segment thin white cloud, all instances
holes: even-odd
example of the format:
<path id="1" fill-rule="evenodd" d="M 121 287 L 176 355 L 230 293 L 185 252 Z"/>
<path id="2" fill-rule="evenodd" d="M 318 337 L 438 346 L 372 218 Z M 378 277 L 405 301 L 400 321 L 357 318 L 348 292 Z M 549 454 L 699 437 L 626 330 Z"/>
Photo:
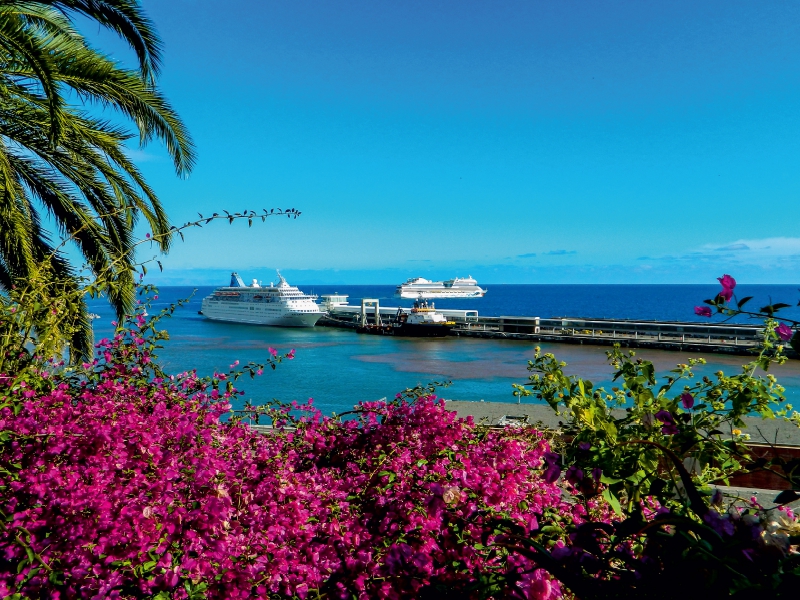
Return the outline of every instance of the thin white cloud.
<path id="1" fill-rule="evenodd" d="M 788 269 L 796 269 L 800 258 L 800 238 L 778 237 L 774 238 L 733 240 L 726 244 L 708 244 L 689 249 L 682 254 L 654 256 L 642 256 L 635 260 L 639 261 L 647 260 L 660 265 L 685 265 L 695 267 L 726 269 L 745 267 L 778 271 Z"/>
<path id="2" fill-rule="evenodd" d="M 735 240 L 722 246 L 708 244 L 701 247 L 700 251 L 704 253 L 725 251 L 735 253 L 737 258 L 757 260 L 766 257 L 784 257 L 800 253 L 800 237 L 775 237 L 773 238 L 751 239 L 743 239 Z"/>
<path id="3" fill-rule="evenodd" d="M 736 243 L 716 248 L 716 251 L 733 251 L 748 250 L 751 248 L 747 244 L 743 243 Z"/>
<path id="4" fill-rule="evenodd" d="M 800 258 L 800 238 L 778 237 L 758 239 L 739 239 L 723 245 L 715 244 L 708 244 L 688 250 L 682 254 L 651 257 L 639 257 L 637 261 L 647 260 L 662 265 L 689 265 L 693 267 L 716 268 L 721 269 L 746 268 L 781 271 L 788 269 L 796 269 Z"/>

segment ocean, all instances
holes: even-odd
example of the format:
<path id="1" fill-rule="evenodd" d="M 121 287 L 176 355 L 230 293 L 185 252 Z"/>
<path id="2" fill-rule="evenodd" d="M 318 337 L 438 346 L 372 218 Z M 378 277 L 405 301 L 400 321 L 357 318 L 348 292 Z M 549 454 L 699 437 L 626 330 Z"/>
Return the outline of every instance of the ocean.
<path id="1" fill-rule="evenodd" d="M 239 385 L 251 402 L 258 404 L 274 399 L 305 402 L 312 397 L 315 405 L 326 413 L 350 411 L 355 403 L 393 397 L 397 392 L 423 383 L 451 381 L 451 386 L 441 388 L 438 395 L 447 399 L 514 402 L 512 383 L 524 383 L 527 379 L 527 361 L 532 358 L 535 344 L 525 341 L 460 338 L 419 339 L 360 335 L 352 331 L 322 327 L 295 329 L 211 322 L 198 314 L 202 298 L 214 291 L 212 287 L 162 287 L 149 312 L 153 313 L 195 292 L 190 302 L 161 323 L 171 334 L 159 356 L 168 373 L 196 369 L 203 375 L 219 370 L 226 372 L 234 360 L 262 362 L 268 357 L 268 347 L 284 352 L 294 348 L 297 357 L 253 380 L 241 378 Z M 596 317 L 709 322 L 694 315 L 693 307 L 717 293 L 719 287 L 706 285 L 485 285 L 489 293 L 482 299 L 439 300 L 436 307 L 474 309 L 484 316 Z M 542 348 L 568 363 L 567 372 L 590 379 L 597 385 L 611 386 L 612 369 L 606 364 L 606 347 L 541 344 Z M 300 286 L 303 291 L 317 294 L 338 293 L 350 295 L 350 304 L 360 304 L 361 297 L 378 298 L 383 306 L 410 306 L 411 301 L 393 298 L 394 286 Z M 795 304 L 800 292 L 792 285 L 739 285 L 739 297 L 754 296 L 750 304 L 756 308 L 774 301 Z M 800 404 L 800 361 L 791 361 L 773 371 L 796 406 Z M 699 377 L 722 369 L 729 373 L 739 372 L 748 357 L 707 354 L 708 365 L 696 371 Z M 639 350 L 636 355 L 653 361 L 662 373 L 694 354 Z M 103 300 L 92 300 L 90 309 L 102 317 L 94 322 L 97 338 L 111 333 L 112 310 Z M 800 320 L 800 308 L 791 307 L 785 317 Z"/>

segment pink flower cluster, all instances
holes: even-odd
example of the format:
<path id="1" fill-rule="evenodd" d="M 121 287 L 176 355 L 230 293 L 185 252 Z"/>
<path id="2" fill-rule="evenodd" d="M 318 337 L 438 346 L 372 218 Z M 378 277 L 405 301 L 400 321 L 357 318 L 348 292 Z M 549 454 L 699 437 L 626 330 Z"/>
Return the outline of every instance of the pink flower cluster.
<path id="1" fill-rule="evenodd" d="M 733 277 L 725 273 L 722 277 L 717 278 L 723 289 L 717 294 L 717 299 L 726 302 L 730 302 L 732 298 L 737 282 Z M 695 306 L 694 311 L 696 315 L 706 317 L 712 317 L 712 310 L 707 306 Z"/>
<path id="2" fill-rule="evenodd" d="M 409 402 L 360 404 L 357 419 L 328 419 L 310 407 L 297 407 L 303 415 L 295 427 L 261 435 L 243 423 L 223 421 L 236 389 L 221 393 L 190 372 L 173 378 L 145 377 L 136 362 L 146 355 L 136 334 L 103 341 L 99 350 L 102 361 L 88 366 L 95 374 L 82 380 L 51 377 L 29 398 L 30 386 L 0 391 L 19 400 L 19 412 L 0 408 L 0 428 L 7 441 L 0 445 L 0 465 L 15 465 L 0 473 L 0 598 L 17 592 L 36 598 L 133 598 L 165 592 L 171 597 L 249 598 L 266 596 L 352 598 L 404 598 L 437 588 L 469 593 L 479 578 L 504 575 L 513 583 L 495 597 L 546 599 L 561 597 L 559 585 L 529 560 L 493 546 L 495 517 L 510 519 L 524 536 L 538 527 L 537 517 L 547 510 L 579 522 L 584 514 L 581 505 L 566 503 L 557 487 L 540 476 L 548 445 L 535 431 L 489 432 L 478 430 L 470 420 L 459 420 L 432 396 Z"/>

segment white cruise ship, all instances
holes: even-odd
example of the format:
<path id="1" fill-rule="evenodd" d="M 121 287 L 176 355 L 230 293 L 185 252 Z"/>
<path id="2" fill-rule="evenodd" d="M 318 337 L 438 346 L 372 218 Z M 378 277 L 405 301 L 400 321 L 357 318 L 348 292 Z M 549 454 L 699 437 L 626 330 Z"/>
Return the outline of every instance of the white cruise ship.
<path id="1" fill-rule="evenodd" d="M 238 273 L 232 273 L 230 286 L 217 288 L 213 294 L 203 299 L 201 314 L 212 320 L 273 326 L 296 327 L 313 327 L 322 315 L 314 297 L 303 293 L 297 287 L 289 285 L 283 276 L 278 272 L 279 281 L 277 285 L 261 286 L 255 279 L 250 286 L 245 285 Z"/>
<path id="2" fill-rule="evenodd" d="M 401 285 L 397 286 L 395 296 L 400 298 L 419 299 L 458 298 L 476 298 L 483 297 L 488 291 L 479 287 L 476 280 L 469 276 L 465 278 L 456 278 L 445 281 L 434 282 L 423 278 L 411 278 Z"/>

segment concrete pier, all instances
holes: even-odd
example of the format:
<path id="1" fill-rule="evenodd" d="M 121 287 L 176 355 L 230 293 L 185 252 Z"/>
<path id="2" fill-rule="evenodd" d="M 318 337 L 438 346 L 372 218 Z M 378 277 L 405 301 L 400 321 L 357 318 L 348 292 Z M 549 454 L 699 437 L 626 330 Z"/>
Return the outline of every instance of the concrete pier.
<path id="1" fill-rule="evenodd" d="M 750 355 L 762 338 L 762 327 L 751 325 L 691 323 L 687 322 L 647 321 L 600 319 L 591 319 L 568 317 L 547 319 L 534 317 L 479 317 L 476 321 L 461 323 L 452 333 L 461 336 L 527 340 L 534 342 L 567 343 L 573 344 L 610 346 L 617 344 L 623 347 Z M 792 349 L 786 349 L 790 356 L 796 356 Z"/>
<path id="2" fill-rule="evenodd" d="M 512 316 L 489 317 L 479 316 L 476 310 L 436 309 L 457 325 L 451 332 L 452 336 L 520 340 L 536 343 L 541 342 L 611 346 L 618 343 L 622 347 L 748 355 L 758 346 L 762 338 L 762 327 L 758 325 L 721 324 L 667 321 L 644 321 L 617 319 L 592 319 L 576 317 L 547 318 Z M 396 307 L 338 304 L 331 307 L 317 325 L 356 329 L 363 321 L 375 322 L 393 318 L 400 309 Z M 787 348 L 786 353 L 793 358 L 799 357 L 791 348 Z"/>

